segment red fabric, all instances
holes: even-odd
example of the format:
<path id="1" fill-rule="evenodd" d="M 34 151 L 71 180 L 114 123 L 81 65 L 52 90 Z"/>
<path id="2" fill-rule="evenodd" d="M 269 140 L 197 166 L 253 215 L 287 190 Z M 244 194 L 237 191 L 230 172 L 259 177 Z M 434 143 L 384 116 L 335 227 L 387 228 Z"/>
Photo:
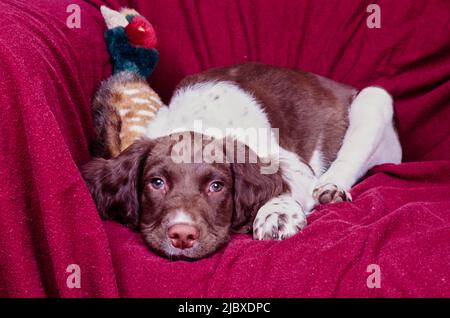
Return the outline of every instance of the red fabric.
<path id="1" fill-rule="evenodd" d="M 450 80 L 450 6 L 447 1 L 377 1 L 381 8 L 382 29 L 366 28 L 367 5 L 375 1 L 327 0 L 295 1 L 290 0 L 240 1 L 149 0 L 123 1 L 37 0 L 25 3 L 18 0 L 0 0 L 3 15 L 0 39 L 0 106 L 0 296 L 114 297 L 119 296 L 269 296 L 450 296 L 450 128 Z M 185 75 L 210 67 L 250 60 L 301 68 L 359 87 L 378 84 L 392 92 L 396 102 L 400 135 L 407 163 L 398 166 L 386 165 L 377 168 L 351 191 L 355 202 L 319 207 L 309 219 L 308 227 L 291 239 L 280 242 L 258 242 L 245 235 L 236 236 L 227 247 L 211 257 L 197 262 L 172 262 L 156 256 L 145 247 L 139 236 L 116 223 L 101 221 L 77 168 L 89 159 L 87 145 L 92 135 L 90 100 L 101 79 L 107 78 L 111 70 L 103 38 L 104 24 L 98 9 L 104 3 L 115 9 L 123 5 L 134 7 L 152 22 L 159 40 L 160 62 L 150 80 L 152 85 L 167 101 L 177 81 Z M 66 7 L 73 2 L 81 6 L 81 29 L 68 29 Z M 77 263 L 81 270 L 81 289 L 71 289 L 66 286 L 66 267 Z M 369 289 L 366 285 L 369 264 L 379 264 L 381 272 L 381 289 Z"/>

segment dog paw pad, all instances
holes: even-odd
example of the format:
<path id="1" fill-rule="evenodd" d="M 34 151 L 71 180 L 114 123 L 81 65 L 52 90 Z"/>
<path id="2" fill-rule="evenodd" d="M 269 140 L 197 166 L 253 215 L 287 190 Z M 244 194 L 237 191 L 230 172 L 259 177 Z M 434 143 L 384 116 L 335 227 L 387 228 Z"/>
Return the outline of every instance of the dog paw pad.
<path id="1" fill-rule="evenodd" d="M 340 188 L 334 184 L 328 183 L 317 187 L 313 191 L 313 196 L 318 204 L 326 204 L 335 203 L 339 202 L 352 201 L 352 197 L 351 197 L 350 193 Z"/>

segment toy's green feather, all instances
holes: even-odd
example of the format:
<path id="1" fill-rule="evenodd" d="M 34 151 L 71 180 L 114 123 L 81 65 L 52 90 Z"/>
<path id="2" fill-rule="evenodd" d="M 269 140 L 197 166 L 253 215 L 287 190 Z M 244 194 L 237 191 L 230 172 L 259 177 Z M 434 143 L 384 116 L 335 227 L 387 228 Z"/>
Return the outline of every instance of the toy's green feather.
<path id="1" fill-rule="evenodd" d="M 128 71 L 135 72 L 145 78 L 151 75 L 159 59 L 159 55 L 158 50 L 132 46 L 129 42 L 126 31 L 123 27 L 117 27 L 107 30 L 105 33 L 105 38 L 110 56 L 112 61 L 113 69 L 113 74 L 123 71 Z"/>

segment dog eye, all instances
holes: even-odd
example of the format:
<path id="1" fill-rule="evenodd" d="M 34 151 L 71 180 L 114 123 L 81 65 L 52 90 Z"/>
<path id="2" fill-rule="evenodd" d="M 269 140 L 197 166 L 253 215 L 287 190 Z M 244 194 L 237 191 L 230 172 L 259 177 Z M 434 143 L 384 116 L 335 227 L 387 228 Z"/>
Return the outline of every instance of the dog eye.
<path id="1" fill-rule="evenodd" d="M 209 187 L 209 192 L 220 192 L 223 188 L 223 183 L 216 181 L 215 181 L 211 183 Z"/>
<path id="2" fill-rule="evenodd" d="M 163 188 L 165 184 L 164 180 L 160 178 L 152 178 L 150 182 L 153 188 L 158 190 Z"/>

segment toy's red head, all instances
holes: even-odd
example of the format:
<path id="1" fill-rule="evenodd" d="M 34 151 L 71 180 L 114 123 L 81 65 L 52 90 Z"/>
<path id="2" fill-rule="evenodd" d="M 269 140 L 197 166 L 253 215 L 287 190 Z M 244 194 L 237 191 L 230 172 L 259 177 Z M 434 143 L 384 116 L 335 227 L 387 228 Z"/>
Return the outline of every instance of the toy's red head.
<path id="1" fill-rule="evenodd" d="M 126 27 L 125 29 L 129 39 L 130 43 L 136 46 L 147 48 L 155 48 L 157 44 L 156 34 L 153 27 L 150 22 L 141 16 L 134 16 Z"/>

